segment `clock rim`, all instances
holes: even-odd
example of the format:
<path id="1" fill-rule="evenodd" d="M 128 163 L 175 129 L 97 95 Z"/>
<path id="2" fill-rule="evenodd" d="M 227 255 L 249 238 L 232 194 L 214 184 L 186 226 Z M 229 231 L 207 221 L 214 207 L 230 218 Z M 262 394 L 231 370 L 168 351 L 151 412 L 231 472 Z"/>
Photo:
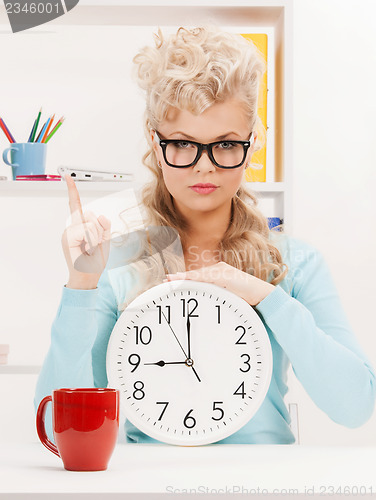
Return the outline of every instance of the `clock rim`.
<path id="1" fill-rule="evenodd" d="M 268 333 L 261 319 L 253 307 L 241 297 L 223 287 L 217 285 L 212 283 L 184 279 L 158 284 L 143 292 L 132 301 L 128 305 L 117 320 L 111 333 L 107 347 L 106 360 L 106 368 L 108 383 L 108 387 L 113 387 L 119 389 L 120 395 L 120 411 L 121 415 L 131 422 L 137 428 L 149 437 L 163 443 L 181 446 L 197 446 L 209 444 L 213 444 L 234 434 L 248 423 L 254 416 L 263 404 L 269 390 L 271 382 L 273 370 L 273 354 L 271 344 Z M 153 299 L 157 293 L 159 297 L 180 289 L 209 292 L 208 287 L 223 294 L 233 301 L 238 301 L 239 307 L 243 307 L 247 306 L 261 329 L 264 339 L 264 359 L 267 364 L 263 390 L 258 395 L 259 401 L 252 408 L 252 412 L 246 412 L 247 417 L 240 420 L 240 424 L 235 426 L 229 425 L 233 430 L 227 432 L 228 425 L 222 430 L 226 431 L 213 440 L 208 436 L 197 438 L 189 438 L 185 436 L 175 440 L 172 436 L 156 437 L 150 434 L 150 428 L 146 426 L 141 418 L 137 418 L 137 414 L 134 412 L 130 415 L 127 414 L 127 410 L 122 403 L 124 399 L 123 393 L 119 385 L 119 379 L 116 375 L 113 361 L 115 358 L 115 353 L 111 361 L 111 349 L 115 352 L 114 345 L 121 327 L 120 321 L 126 311 L 131 314 L 132 307 L 138 309 Z M 151 430 L 157 435 L 159 431 Z M 113 368 L 109 365 L 112 364 Z M 116 380 L 115 384 L 112 383 Z"/>

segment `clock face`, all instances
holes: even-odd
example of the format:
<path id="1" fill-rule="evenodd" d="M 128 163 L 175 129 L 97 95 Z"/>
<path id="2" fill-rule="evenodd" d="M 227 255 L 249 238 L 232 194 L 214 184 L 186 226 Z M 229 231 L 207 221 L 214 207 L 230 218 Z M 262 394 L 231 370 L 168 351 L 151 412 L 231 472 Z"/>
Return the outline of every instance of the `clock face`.
<path id="1" fill-rule="evenodd" d="M 212 443 L 233 434 L 249 421 L 259 408 L 265 397 L 270 383 L 272 371 L 272 353 L 267 331 L 254 309 L 242 298 L 217 285 L 189 280 L 180 280 L 160 284 L 139 295 L 121 314 L 112 332 L 108 346 L 106 363 L 109 386 L 120 390 L 121 410 L 125 417 L 146 434 L 156 439 L 167 443 L 186 446 Z"/>

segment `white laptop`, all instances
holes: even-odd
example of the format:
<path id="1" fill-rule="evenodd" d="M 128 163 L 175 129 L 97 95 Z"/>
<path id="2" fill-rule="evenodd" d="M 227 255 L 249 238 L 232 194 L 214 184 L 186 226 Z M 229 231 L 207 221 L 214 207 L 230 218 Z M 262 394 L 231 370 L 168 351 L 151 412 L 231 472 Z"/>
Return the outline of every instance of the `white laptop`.
<path id="1" fill-rule="evenodd" d="M 122 181 L 128 182 L 133 180 L 133 173 L 107 172 L 103 172 L 80 168 L 63 166 L 59 166 L 57 170 L 59 175 L 63 177 L 67 174 L 74 178 L 75 180 L 80 181 Z"/>

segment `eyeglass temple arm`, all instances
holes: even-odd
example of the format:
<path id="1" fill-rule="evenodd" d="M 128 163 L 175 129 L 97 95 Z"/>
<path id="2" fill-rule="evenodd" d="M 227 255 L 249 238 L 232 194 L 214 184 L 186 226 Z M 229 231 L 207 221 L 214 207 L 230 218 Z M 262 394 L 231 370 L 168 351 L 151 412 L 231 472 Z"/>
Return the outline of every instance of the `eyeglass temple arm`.
<path id="1" fill-rule="evenodd" d="M 157 143 L 160 145 L 160 142 L 161 140 L 156 130 L 155 129 L 151 129 L 151 132 L 154 132 L 154 137 Z"/>

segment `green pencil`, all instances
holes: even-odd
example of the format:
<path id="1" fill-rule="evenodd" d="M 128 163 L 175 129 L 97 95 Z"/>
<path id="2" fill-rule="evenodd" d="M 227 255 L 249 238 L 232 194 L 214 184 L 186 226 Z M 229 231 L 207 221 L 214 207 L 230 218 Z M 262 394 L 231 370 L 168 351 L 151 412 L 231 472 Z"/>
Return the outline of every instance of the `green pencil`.
<path id="1" fill-rule="evenodd" d="M 40 110 L 36 120 L 36 124 L 35 124 L 34 128 L 30 142 L 34 142 L 35 137 L 36 133 L 39 123 L 41 115 L 42 108 L 40 108 Z"/>
<path id="2" fill-rule="evenodd" d="M 62 118 L 61 118 L 47 137 L 44 143 L 47 143 L 52 137 L 56 132 L 62 124 L 65 119 L 64 117 Z"/>

